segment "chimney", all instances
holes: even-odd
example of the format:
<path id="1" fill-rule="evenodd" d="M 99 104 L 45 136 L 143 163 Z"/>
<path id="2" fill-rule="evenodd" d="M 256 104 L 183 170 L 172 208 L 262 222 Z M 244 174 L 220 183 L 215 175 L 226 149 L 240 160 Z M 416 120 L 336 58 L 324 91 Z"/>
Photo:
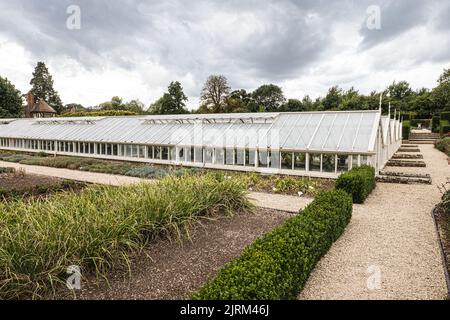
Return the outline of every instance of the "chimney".
<path id="1" fill-rule="evenodd" d="M 27 99 L 27 104 L 25 108 L 25 117 L 27 118 L 31 118 L 31 110 L 33 109 L 34 103 L 34 97 L 30 90 L 27 94 L 26 101 Z"/>

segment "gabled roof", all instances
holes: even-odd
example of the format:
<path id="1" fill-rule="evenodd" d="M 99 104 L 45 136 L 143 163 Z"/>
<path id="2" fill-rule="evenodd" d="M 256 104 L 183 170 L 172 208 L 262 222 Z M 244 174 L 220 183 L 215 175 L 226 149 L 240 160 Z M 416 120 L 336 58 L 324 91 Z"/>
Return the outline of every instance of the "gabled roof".
<path id="1" fill-rule="evenodd" d="M 376 135 L 380 124 L 380 111 L 374 111 L 340 111 L 318 112 L 268 113 L 227 114 L 151 116 L 91 117 L 86 121 L 81 118 L 19 119 L 7 125 L 0 126 L 0 137 L 51 140 L 149 144 L 158 145 L 173 145 L 239 148 L 268 148 L 304 152 L 374 153 Z"/>
<path id="2" fill-rule="evenodd" d="M 30 113 L 55 113 L 57 112 L 42 99 L 39 100 L 39 101 L 35 103 L 33 107 L 30 111 Z"/>

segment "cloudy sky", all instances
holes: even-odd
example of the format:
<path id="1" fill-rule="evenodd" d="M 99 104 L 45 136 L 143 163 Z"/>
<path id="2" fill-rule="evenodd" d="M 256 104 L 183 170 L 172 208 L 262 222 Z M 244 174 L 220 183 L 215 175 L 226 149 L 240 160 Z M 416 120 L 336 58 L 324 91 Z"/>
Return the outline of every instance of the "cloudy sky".
<path id="1" fill-rule="evenodd" d="M 306 93 L 314 97 L 324 95 L 330 86 L 338 85 L 344 88 L 355 87 L 364 93 L 383 88 L 395 80 L 408 80 L 414 88 L 433 87 L 442 70 L 450 67 L 450 0 L 349 0 L 345 1 L 297 0 L 193 0 L 189 1 L 175 0 L 148 1 L 130 0 L 0 0 L 0 76 L 9 78 L 22 92 L 28 92 L 32 72 L 37 61 L 44 61 L 49 68 L 64 103 L 78 102 L 86 106 L 95 105 L 118 95 L 127 100 L 139 98 L 147 106 L 162 95 L 170 81 L 177 80 L 181 82 L 190 100 L 189 107 L 196 107 L 202 85 L 209 74 L 224 74 L 232 87 L 252 90 L 264 83 L 273 83 L 281 86 L 288 98 L 302 98 Z M 76 11 L 72 11 L 74 5 L 80 9 L 78 29 Z"/>

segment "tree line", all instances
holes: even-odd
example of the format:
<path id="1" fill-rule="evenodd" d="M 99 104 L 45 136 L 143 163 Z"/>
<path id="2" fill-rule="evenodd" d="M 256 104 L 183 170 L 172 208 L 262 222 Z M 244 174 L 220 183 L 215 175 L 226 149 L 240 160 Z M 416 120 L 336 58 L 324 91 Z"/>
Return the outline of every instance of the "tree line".
<path id="1" fill-rule="evenodd" d="M 147 108 L 142 102 L 136 99 L 127 102 L 115 95 L 111 100 L 92 107 L 85 107 L 80 104 L 74 103 L 63 105 L 57 91 L 54 89 L 52 76 L 43 62 L 38 62 L 30 82 L 35 100 L 43 99 L 60 114 L 79 112 L 84 115 L 93 112 L 105 111 L 110 115 L 113 111 L 137 114 L 173 114 L 196 113 L 236 113 L 319 111 L 346 110 L 369 110 L 378 109 L 380 94 L 384 96 L 382 107 L 383 111 L 387 113 L 389 102 L 392 107 L 402 112 L 416 112 L 419 118 L 428 118 L 443 111 L 450 111 L 450 69 L 444 69 L 433 89 L 422 88 L 414 90 L 407 81 L 394 82 L 381 92 L 374 91 L 369 94 L 362 94 L 353 87 L 347 90 L 334 86 L 329 89 L 325 96 L 312 99 L 308 94 L 301 99 L 290 99 L 286 98 L 281 87 L 274 84 L 265 84 L 250 92 L 244 89 L 232 89 L 224 75 L 212 75 L 208 77 L 200 93 L 200 104 L 198 108 L 191 111 L 187 110 L 187 97 L 180 82 L 176 81 L 171 82 L 164 94 Z M 0 76 L 0 118 L 23 117 L 23 96 L 9 80 Z"/>

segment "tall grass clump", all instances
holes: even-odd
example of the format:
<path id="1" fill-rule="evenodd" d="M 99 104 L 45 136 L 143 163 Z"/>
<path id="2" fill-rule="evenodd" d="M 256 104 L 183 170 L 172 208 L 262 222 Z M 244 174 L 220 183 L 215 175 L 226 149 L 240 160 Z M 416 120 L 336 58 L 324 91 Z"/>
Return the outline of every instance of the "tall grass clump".
<path id="1" fill-rule="evenodd" d="M 36 298 L 53 294 L 66 277 L 66 268 L 71 265 L 77 265 L 81 267 L 83 275 L 90 274 L 101 276 L 113 269 L 127 269 L 131 258 L 151 241 L 162 236 L 177 236 L 182 234 L 189 224 L 201 217 L 223 212 L 228 214 L 252 208 L 243 185 L 227 180 L 218 180 L 211 176 L 206 175 L 199 177 L 186 176 L 180 177 L 168 177 L 158 182 L 121 187 L 101 186 L 89 187 L 78 193 L 66 193 L 43 199 L 32 199 L 26 201 L 0 202 L 0 299 L 10 299 L 26 297 Z"/>

